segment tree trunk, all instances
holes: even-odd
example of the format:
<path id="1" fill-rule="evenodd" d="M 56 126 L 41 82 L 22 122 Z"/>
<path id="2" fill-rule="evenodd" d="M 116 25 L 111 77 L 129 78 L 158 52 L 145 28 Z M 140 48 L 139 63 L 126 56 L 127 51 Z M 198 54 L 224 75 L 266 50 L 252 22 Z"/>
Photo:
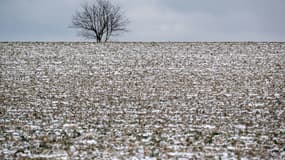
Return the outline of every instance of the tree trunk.
<path id="1" fill-rule="evenodd" d="M 98 36 L 96 37 L 97 43 L 100 43 L 102 38 Z"/>

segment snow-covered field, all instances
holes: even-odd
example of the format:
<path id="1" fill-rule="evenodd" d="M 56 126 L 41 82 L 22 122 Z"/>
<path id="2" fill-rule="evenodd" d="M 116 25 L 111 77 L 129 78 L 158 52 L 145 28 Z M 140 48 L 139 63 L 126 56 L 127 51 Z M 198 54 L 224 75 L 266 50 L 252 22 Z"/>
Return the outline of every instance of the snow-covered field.
<path id="1" fill-rule="evenodd" d="M 281 159 L 285 159 L 285 43 L 109 43 L 105 44 L 85 43 L 19 43 L 0 43 L 0 159 L 144 159 Z"/>

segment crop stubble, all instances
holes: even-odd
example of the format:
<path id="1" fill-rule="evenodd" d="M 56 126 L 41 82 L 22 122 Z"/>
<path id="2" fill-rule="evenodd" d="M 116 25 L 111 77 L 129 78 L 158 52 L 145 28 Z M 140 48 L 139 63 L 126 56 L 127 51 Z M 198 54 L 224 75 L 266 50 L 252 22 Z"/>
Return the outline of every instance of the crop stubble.
<path id="1" fill-rule="evenodd" d="M 89 43 L 72 43 L 8 42 L 0 44 L 0 77 L 0 122 L 1 126 L 0 143 L 0 158 L 65 159 L 175 159 L 180 158 L 223 159 L 232 158 L 281 159 L 285 157 L 285 43 L 257 43 L 253 42 L 213 43 L 110 43 L 103 44 Z"/>

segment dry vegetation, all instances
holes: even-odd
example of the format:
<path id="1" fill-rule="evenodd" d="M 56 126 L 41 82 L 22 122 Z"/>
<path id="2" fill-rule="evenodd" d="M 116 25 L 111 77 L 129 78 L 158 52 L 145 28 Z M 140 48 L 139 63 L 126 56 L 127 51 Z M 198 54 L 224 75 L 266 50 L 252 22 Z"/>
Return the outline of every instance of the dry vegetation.
<path id="1" fill-rule="evenodd" d="M 255 159 L 285 159 L 285 43 L 108 43 L 104 44 L 84 43 L 0 43 L 0 159 L 155 159 Z"/>

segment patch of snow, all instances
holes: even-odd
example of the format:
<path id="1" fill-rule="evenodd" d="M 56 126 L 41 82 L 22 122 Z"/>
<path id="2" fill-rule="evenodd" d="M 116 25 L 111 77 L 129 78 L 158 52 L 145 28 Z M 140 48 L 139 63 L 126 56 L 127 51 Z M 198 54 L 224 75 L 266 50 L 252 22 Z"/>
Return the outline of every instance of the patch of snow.
<path id="1" fill-rule="evenodd" d="M 240 129 L 246 129 L 246 126 L 244 125 L 238 124 L 240 125 L 236 125 L 233 127 Z"/>
<path id="2" fill-rule="evenodd" d="M 224 94 L 224 96 L 229 97 L 233 96 L 231 95 L 233 94 Z"/>
<path id="3" fill-rule="evenodd" d="M 210 125 L 200 125 L 201 128 L 213 129 L 217 127 L 216 126 Z"/>
<path id="4" fill-rule="evenodd" d="M 173 156 L 180 156 L 191 157 L 195 155 L 196 154 L 184 152 L 169 152 L 168 155 Z"/>
<path id="5" fill-rule="evenodd" d="M 78 126 L 77 124 L 65 124 L 64 123 L 63 128 L 74 128 Z"/>
<path id="6" fill-rule="evenodd" d="M 94 140 L 83 140 L 79 143 L 86 144 L 96 144 L 98 143 Z"/>
<path id="7" fill-rule="evenodd" d="M 43 158 L 43 159 L 47 158 L 45 159 L 55 159 L 68 160 L 68 154 L 65 152 L 58 152 L 60 153 L 48 154 L 35 154 L 30 156 L 30 158 L 35 159 L 33 158 L 38 159 Z"/>
<path id="8" fill-rule="evenodd" d="M 255 105 L 256 107 L 260 107 L 264 106 L 264 103 L 256 103 Z"/>

